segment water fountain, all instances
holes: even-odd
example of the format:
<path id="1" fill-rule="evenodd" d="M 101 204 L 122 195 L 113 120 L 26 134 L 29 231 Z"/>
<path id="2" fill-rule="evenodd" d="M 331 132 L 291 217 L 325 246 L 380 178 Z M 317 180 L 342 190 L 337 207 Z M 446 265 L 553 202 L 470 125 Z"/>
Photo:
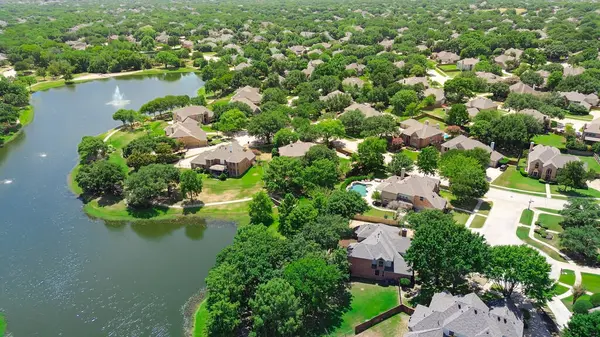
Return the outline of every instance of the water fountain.
<path id="1" fill-rule="evenodd" d="M 117 85 L 114 92 L 112 97 L 112 101 L 111 101 L 105 104 L 110 105 L 112 105 L 116 107 L 123 107 L 128 104 L 130 103 L 130 101 L 125 99 L 124 95 L 120 92 L 119 86 Z"/>

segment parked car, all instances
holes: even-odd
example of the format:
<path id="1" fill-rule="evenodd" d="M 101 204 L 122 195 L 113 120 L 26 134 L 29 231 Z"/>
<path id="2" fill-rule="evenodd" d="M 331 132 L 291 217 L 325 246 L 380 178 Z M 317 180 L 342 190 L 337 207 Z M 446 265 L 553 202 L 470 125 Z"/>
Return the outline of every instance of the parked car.
<path id="1" fill-rule="evenodd" d="M 500 170 L 502 171 L 506 171 L 506 170 L 508 166 L 505 164 L 504 164 L 500 166 Z"/>

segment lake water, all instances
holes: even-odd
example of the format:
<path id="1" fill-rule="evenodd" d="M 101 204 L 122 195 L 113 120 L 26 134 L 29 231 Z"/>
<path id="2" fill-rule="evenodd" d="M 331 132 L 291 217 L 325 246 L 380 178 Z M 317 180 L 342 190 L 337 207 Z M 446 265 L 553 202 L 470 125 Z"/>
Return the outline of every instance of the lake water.
<path id="1" fill-rule="evenodd" d="M 194 74 L 171 74 L 157 76 L 118 78 L 84 83 L 33 94 L 31 102 L 35 109 L 35 118 L 18 139 L 0 150 L 0 310 L 5 312 L 9 329 L 15 337 L 46 336 L 181 336 L 183 319 L 180 309 L 187 299 L 204 285 L 204 280 L 218 253 L 234 239 L 235 224 L 225 221 L 197 221 L 192 225 L 162 222 L 127 224 L 107 224 L 102 221 L 89 219 L 82 211 L 82 203 L 68 190 L 66 176 L 77 162 L 77 146 L 82 136 L 99 134 L 120 124 L 111 119 L 116 107 L 105 104 L 110 101 L 117 85 L 130 103 L 126 108 L 136 109 L 151 99 L 171 94 L 185 94 L 193 96 L 204 83 Z"/>

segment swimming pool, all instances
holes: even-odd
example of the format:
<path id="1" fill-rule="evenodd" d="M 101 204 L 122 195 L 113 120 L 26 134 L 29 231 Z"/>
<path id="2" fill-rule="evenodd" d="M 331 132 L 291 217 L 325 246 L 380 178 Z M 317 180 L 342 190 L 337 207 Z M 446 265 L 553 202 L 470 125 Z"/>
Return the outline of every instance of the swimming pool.
<path id="1" fill-rule="evenodd" d="M 351 186 L 350 190 L 352 190 L 358 192 L 361 196 L 365 197 L 367 194 L 367 186 L 364 184 L 359 183 L 355 183 Z"/>

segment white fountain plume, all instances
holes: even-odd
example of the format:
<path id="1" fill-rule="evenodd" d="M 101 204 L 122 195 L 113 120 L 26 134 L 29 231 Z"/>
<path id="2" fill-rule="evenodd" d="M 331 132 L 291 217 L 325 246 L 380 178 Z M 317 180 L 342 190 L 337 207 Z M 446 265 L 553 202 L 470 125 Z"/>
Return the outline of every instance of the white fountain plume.
<path id="1" fill-rule="evenodd" d="M 114 92 L 112 97 L 112 101 L 108 102 L 107 105 L 112 105 L 116 107 L 123 107 L 128 104 L 130 103 L 130 101 L 125 99 L 124 95 L 120 92 L 119 86 L 117 85 Z"/>

